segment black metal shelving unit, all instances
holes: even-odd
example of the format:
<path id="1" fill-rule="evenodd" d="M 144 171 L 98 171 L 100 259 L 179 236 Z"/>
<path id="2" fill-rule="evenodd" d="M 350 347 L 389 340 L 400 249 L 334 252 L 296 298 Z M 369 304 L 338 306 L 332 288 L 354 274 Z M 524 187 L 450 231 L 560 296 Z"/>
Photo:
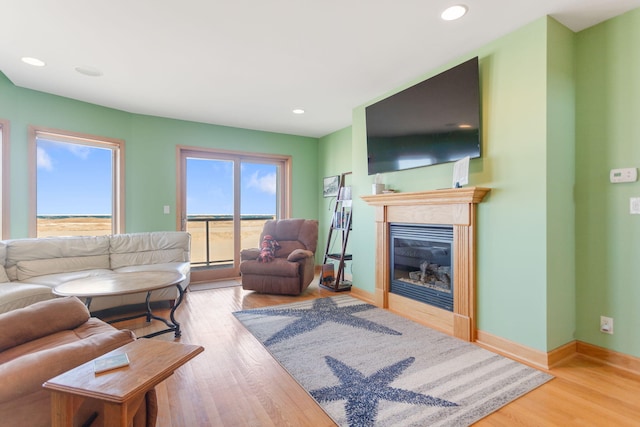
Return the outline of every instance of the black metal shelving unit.
<path id="1" fill-rule="evenodd" d="M 349 235 L 351 230 L 353 209 L 352 204 L 351 187 L 346 185 L 346 177 L 352 172 L 341 173 L 339 191 L 335 205 L 331 223 L 329 229 L 323 262 L 324 265 L 331 261 L 337 261 L 337 272 L 332 281 L 323 280 L 323 274 L 321 274 L 319 284 L 322 288 L 336 292 L 347 291 L 351 289 L 351 282 L 344 279 L 345 266 L 345 262 L 352 261 L 352 254 L 346 253 Z M 330 252 L 335 239 L 339 239 L 340 247 L 340 253 Z"/>

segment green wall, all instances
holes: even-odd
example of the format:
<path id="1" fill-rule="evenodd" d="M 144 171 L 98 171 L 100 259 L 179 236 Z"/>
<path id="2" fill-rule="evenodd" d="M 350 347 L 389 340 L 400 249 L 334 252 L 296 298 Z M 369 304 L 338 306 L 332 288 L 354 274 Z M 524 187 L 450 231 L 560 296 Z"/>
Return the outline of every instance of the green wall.
<path id="1" fill-rule="evenodd" d="M 575 175 L 575 94 L 574 71 L 574 33 L 550 18 L 548 24 L 547 63 L 547 155 L 546 159 L 547 169 L 546 184 L 547 200 L 547 228 L 546 232 L 547 268 L 547 349 L 551 350 L 575 339 L 576 321 L 575 254 L 575 208 L 574 197 Z"/>
<path id="2" fill-rule="evenodd" d="M 640 197 L 640 182 L 617 184 L 609 183 L 609 172 L 611 168 L 638 167 L 640 163 L 640 129 L 637 124 L 640 115 L 640 8 L 579 33 L 576 37 L 577 136 L 576 153 L 576 234 L 577 338 L 590 343 L 640 357 L 640 279 L 640 215 L 629 215 L 629 197 Z M 614 335 L 601 334 L 598 329 L 600 315 L 614 317 Z"/>
<path id="3" fill-rule="evenodd" d="M 352 166 L 352 158 L 351 127 L 347 127 L 321 138 L 319 142 L 319 175 L 318 184 L 321 188 L 324 177 L 339 175 L 347 172 L 351 172 Z M 316 263 L 321 265 L 327 242 L 327 238 L 335 204 L 335 198 L 321 198 L 320 205 L 320 211 L 318 215 L 319 221 L 319 236 L 318 249 L 316 255 Z M 347 263 L 345 271 L 347 275 L 351 274 L 351 263 Z M 336 242 L 331 248 L 331 252 L 340 252 Z M 346 181 L 347 185 L 351 184 L 351 178 L 347 176 Z M 351 250 L 351 244 L 347 247 Z"/>
<path id="4" fill-rule="evenodd" d="M 546 292 L 547 277 L 546 224 L 546 43 L 547 19 L 542 19 L 461 58 L 419 77 L 394 91 L 398 91 L 436 74 L 473 56 L 479 55 L 483 117 L 483 158 L 470 160 L 470 185 L 491 187 L 492 191 L 479 207 L 478 244 L 478 327 L 482 330 L 542 350 L 547 349 Z M 374 233 L 373 208 L 359 202 L 354 215 L 354 285 L 370 292 L 374 292 Z M 383 181 L 390 187 L 403 192 L 429 190 L 451 187 L 453 163 L 383 174 Z M 373 177 L 367 175 L 366 165 L 365 104 L 353 110 L 353 156 L 357 195 L 370 194 Z M 513 319 L 524 319 L 515 323 Z"/>
<path id="5" fill-rule="evenodd" d="M 640 114 L 640 10 L 636 10 L 576 34 L 550 18 L 541 19 L 360 106 L 353 110 L 352 151 L 356 205 L 353 235 L 354 285 L 369 292 L 374 292 L 374 211 L 357 197 L 369 193 L 374 178 L 366 175 L 365 106 L 474 56 L 479 56 L 483 105 L 483 158 L 470 161 L 470 185 L 493 188 L 478 209 L 478 329 L 541 351 L 550 351 L 576 339 L 640 357 L 640 340 L 636 339 L 640 324 L 640 262 L 640 216 L 629 215 L 629 197 L 640 197 L 640 183 L 611 185 L 607 180 L 610 168 L 637 167 L 640 162 L 640 129 L 634 125 Z M 429 190 L 451 186 L 452 164 L 384 174 L 382 179 L 389 187 L 402 191 Z M 614 317 L 615 335 L 607 335 L 598 331 L 600 315 Z"/>
<path id="6" fill-rule="evenodd" d="M 125 139 L 125 228 L 127 232 L 162 230 L 174 230 L 176 226 L 176 146 L 180 145 L 287 155 L 293 156 L 293 217 L 317 218 L 319 209 L 318 166 L 318 139 L 197 123 L 133 114 L 14 86 L 4 75 L 0 74 L 0 118 L 9 120 L 11 128 L 10 214 L 11 238 L 27 237 L 28 233 L 28 212 L 27 131 L 29 125 Z M 166 216 L 161 208 L 165 205 L 171 205 L 171 214 Z"/>

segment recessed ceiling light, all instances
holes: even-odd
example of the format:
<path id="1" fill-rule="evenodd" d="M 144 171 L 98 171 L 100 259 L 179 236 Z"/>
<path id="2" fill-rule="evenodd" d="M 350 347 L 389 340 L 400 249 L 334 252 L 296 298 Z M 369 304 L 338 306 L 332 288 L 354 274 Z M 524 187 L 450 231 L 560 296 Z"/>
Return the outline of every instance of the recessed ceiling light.
<path id="1" fill-rule="evenodd" d="M 25 63 L 34 66 L 39 67 L 43 67 L 47 64 L 45 62 L 39 59 L 32 57 L 24 57 L 20 59 Z"/>
<path id="2" fill-rule="evenodd" d="M 102 76 L 103 73 L 98 69 L 94 67 L 84 66 L 77 66 L 79 67 L 75 67 L 75 71 L 81 74 L 92 77 L 97 77 Z"/>
<path id="3" fill-rule="evenodd" d="M 444 20 L 448 21 L 455 20 L 460 18 L 466 14 L 468 10 L 467 6 L 463 5 L 456 5 L 448 8 L 442 12 L 441 17 Z"/>
<path id="4" fill-rule="evenodd" d="M 298 115 L 306 113 L 304 109 L 294 109 L 291 111 L 295 114 L 299 114 Z"/>

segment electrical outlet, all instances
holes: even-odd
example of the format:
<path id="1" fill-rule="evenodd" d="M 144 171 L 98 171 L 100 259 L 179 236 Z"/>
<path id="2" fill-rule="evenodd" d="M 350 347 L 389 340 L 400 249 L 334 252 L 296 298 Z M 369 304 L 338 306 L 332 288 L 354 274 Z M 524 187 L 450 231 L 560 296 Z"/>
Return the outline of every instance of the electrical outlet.
<path id="1" fill-rule="evenodd" d="M 604 333 L 610 334 L 614 334 L 613 318 L 604 316 L 600 316 L 600 331 Z"/>

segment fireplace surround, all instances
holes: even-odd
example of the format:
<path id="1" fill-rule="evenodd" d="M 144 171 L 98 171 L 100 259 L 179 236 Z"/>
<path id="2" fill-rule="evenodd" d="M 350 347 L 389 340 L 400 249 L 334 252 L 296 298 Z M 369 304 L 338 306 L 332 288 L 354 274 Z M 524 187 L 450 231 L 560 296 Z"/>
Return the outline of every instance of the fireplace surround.
<path id="1" fill-rule="evenodd" d="M 434 328 L 467 341 L 474 341 L 476 331 L 475 304 L 475 244 L 476 206 L 491 189 L 479 187 L 462 188 L 408 193 L 393 193 L 361 197 L 364 201 L 375 207 L 376 239 L 375 304 L 379 307 L 386 308 Z M 391 261 L 392 243 L 390 233 L 390 224 L 401 224 L 405 225 L 420 224 L 452 227 L 453 235 L 451 253 L 451 266 L 453 302 L 452 310 L 445 309 L 391 292 Z"/>

